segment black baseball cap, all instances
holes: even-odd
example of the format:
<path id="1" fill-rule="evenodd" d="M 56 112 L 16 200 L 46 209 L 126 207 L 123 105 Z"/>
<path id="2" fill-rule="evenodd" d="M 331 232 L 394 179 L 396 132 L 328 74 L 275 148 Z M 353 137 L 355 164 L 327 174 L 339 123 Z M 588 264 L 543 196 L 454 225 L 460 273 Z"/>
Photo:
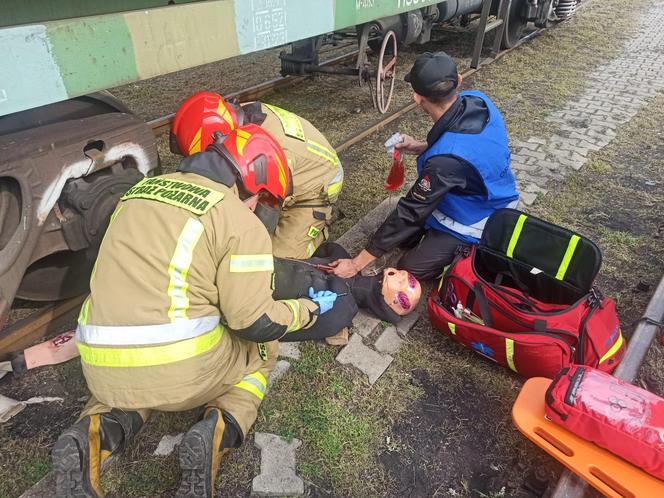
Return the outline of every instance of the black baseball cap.
<path id="1" fill-rule="evenodd" d="M 416 93 L 425 97 L 444 97 L 453 92 L 456 88 L 458 80 L 458 74 L 456 65 L 452 58 L 444 52 L 439 52 L 433 53 L 427 52 L 418 56 L 410 71 L 405 77 L 405 81 L 410 83 L 413 89 Z M 436 91 L 435 88 L 438 84 L 449 81 L 454 83 L 448 90 L 442 91 Z"/>

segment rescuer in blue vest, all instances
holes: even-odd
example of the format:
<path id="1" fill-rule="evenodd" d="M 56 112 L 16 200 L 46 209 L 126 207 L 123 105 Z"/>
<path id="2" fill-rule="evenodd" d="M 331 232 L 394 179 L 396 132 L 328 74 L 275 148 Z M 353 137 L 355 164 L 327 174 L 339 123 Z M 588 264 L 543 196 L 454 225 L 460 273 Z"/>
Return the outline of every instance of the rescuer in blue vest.
<path id="1" fill-rule="evenodd" d="M 335 275 L 349 279 L 371 262 L 397 247 L 408 249 L 397 265 L 422 280 L 436 278 L 452 260 L 458 247 L 478 243 L 486 221 L 494 210 L 506 207 L 516 207 L 519 198 L 514 177 L 510 169 L 510 155 L 506 130 L 500 113 L 488 97 L 479 91 L 456 92 L 462 81 L 453 59 L 443 52 L 421 54 L 405 78 L 413 88 L 415 102 L 435 121 L 425 141 L 419 141 L 407 135 L 402 135 L 403 141 L 395 146 L 406 154 L 417 154 L 418 180 L 375 233 L 367 247 L 354 258 L 334 261 Z"/>

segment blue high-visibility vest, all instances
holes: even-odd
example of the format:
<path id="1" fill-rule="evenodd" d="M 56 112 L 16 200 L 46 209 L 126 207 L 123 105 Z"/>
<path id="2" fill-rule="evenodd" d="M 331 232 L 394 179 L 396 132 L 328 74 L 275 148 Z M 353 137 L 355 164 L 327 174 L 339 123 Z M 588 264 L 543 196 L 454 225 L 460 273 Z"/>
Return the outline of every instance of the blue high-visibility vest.
<path id="1" fill-rule="evenodd" d="M 428 158 L 438 155 L 448 155 L 461 159 L 469 164 L 478 172 L 486 189 L 486 194 L 476 195 L 461 195 L 450 192 L 445 195 L 435 210 L 426 220 L 425 227 L 449 233 L 467 243 L 476 243 L 481 236 L 485 223 L 494 210 L 506 207 L 517 207 L 519 197 L 514 177 L 510 169 L 510 154 L 505 125 L 498 110 L 487 96 L 478 91 L 468 91 L 460 93 L 460 97 L 469 96 L 479 97 L 486 103 L 489 113 L 489 119 L 483 130 L 477 134 L 446 131 L 439 137 L 437 141 L 417 158 L 417 167 L 420 174 Z"/>

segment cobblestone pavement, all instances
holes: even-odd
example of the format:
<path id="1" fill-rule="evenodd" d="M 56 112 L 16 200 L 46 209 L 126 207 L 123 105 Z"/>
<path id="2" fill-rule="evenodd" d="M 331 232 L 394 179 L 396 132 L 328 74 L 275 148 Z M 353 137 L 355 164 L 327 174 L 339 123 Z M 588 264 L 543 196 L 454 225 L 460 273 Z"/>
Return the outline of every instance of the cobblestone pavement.
<path id="1" fill-rule="evenodd" d="M 513 170 L 520 188 L 522 202 L 531 206 L 539 193 L 546 194 L 549 180 L 561 180 L 572 170 L 578 170 L 584 165 L 590 153 L 608 145 L 615 136 L 617 127 L 630 121 L 664 86 L 664 1 L 653 6 L 641 21 L 637 36 L 628 42 L 621 56 L 600 67 L 588 78 L 590 83 L 585 92 L 567 103 L 563 108 L 547 117 L 546 121 L 559 125 L 557 131 L 548 138 L 533 136 L 524 141 L 514 140 L 511 145 Z"/>

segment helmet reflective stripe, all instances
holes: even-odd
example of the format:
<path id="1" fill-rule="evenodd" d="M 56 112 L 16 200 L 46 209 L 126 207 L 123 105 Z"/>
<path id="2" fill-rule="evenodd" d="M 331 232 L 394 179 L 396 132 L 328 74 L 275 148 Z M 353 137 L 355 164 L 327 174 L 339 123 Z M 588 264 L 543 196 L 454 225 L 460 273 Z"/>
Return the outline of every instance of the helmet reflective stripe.
<path id="1" fill-rule="evenodd" d="M 231 130 L 236 129 L 236 124 L 233 119 L 225 104 L 224 98 L 220 98 L 218 105 L 217 112 L 228 124 Z"/>
<path id="2" fill-rule="evenodd" d="M 277 155 L 276 158 L 278 168 L 279 182 L 282 187 L 285 193 L 287 189 L 287 185 L 286 174 L 281 160 Z"/>
<path id="3" fill-rule="evenodd" d="M 241 156 L 244 155 L 244 148 L 246 145 L 248 140 L 251 136 L 251 134 L 245 130 L 241 129 L 237 129 L 236 134 L 236 147 L 238 152 Z"/>
<path id="4" fill-rule="evenodd" d="M 188 155 L 192 155 L 193 154 L 201 151 L 201 142 L 202 128 L 199 128 L 194 137 L 188 150 Z"/>
<path id="5" fill-rule="evenodd" d="M 168 268 L 168 272 L 170 279 L 167 293 L 171 299 L 171 304 L 168 311 L 168 316 L 171 322 L 181 319 L 186 319 L 189 306 L 188 290 L 189 286 L 187 279 L 190 266 L 192 262 L 194 250 L 200 238 L 204 231 L 204 225 L 198 220 L 193 218 L 189 218 L 181 232 L 177 242 L 176 247 Z"/>
<path id="6" fill-rule="evenodd" d="M 126 326 L 107 326 L 79 324 L 76 330 L 76 340 L 87 345 L 112 346 L 141 346 L 165 344 L 197 337 L 209 332 L 219 324 L 220 316 L 203 317 L 156 325 Z"/>

